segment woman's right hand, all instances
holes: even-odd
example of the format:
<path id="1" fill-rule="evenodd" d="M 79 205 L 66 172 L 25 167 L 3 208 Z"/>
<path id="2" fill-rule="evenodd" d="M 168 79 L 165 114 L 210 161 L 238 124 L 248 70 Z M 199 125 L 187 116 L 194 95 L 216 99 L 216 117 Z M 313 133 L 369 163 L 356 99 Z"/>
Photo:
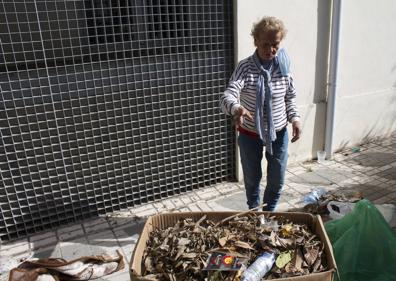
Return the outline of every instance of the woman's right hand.
<path id="1" fill-rule="evenodd" d="M 235 111 L 234 120 L 236 127 L 238 127 L 243 124 L 245 118 L 250 119 L 248 120 L 253 121 L 253 118 L 251 113 L 242 106 L 241 106 Z"/>

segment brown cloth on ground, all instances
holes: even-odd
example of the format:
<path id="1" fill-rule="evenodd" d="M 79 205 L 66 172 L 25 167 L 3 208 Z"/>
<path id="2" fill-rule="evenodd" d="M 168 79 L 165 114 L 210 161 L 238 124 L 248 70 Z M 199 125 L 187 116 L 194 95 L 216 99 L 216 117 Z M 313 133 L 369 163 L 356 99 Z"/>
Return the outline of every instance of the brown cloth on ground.
<path id="1" fill-rule="evenodd" d="M 125 264 L 123 255 L 117 250 L 117 255 L 112 255 L 106 254 L 94 256 L 86 256 L 70 261 L 58 258 L 53 258 L 35 259 L 26 261 L 16 268 L 12 269 L 9 276 L 9 281 L 46 281 L 81 280 L 92 280 L 115 272 L 124 268 Z"/>

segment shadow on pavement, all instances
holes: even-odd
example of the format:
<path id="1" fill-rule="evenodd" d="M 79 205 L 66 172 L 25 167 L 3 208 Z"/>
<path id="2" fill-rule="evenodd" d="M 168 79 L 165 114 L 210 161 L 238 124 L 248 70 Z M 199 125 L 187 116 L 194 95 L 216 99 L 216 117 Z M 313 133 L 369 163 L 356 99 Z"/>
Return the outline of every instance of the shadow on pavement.
<path id="1" fill-rule="evenodd" d="M 387 165 L 395 161 L 396 157 L 396 154 L 392 153 L 378 152 L 360 152 L 356 157 L 352 157 L 344 160 L 344 162 L 349 163 L 358 164 L 364 166 L 374 167 Z"/>
<path id="2" fill-rule="evenodd" d="M 388 196 L 395 187 L 383 185 L 385 186 L 383 186 L 368 184 L 354 184 L 349 186 L 343 187 L 350 190 L 352 190 L 357 191 L 361 193 L 363 198 L 367 199 L 372 202 L 374 203 L 383 204 L 396 204 L 396 198 L 389 196 Z"/>

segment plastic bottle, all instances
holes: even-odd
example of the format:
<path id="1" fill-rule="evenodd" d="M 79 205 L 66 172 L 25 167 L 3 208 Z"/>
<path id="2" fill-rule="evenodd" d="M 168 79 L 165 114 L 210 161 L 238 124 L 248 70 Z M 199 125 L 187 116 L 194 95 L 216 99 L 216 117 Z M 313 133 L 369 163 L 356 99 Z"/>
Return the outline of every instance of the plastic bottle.
<path id="1" fill-rule="evenodd" d="M 308 194 L 303 197 L 303 200 L 302 200 L 305 205 L 307 204 L 311 204 L 318 203 L 320 199 L 320 197 L 326 193 L 326 189 L 322 187 L 318 187 L 320 188 L 316 188 L 313 190 Z"/>
<path id="2" fill-rule="evenodd" d="M 259 281 L 263 278 L 266 273 L 270 271 L 275 261 L 275 257 L 274 253 L 269 252 L 265 252 L 255 260 L 253 264 L 252 264 L 243 272 L 241 281 Z"/>

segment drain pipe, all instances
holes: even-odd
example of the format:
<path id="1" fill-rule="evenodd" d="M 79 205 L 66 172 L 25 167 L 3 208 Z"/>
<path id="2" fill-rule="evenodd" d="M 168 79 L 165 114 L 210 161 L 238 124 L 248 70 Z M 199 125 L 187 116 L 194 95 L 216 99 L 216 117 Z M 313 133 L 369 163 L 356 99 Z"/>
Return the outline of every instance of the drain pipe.
<path id="1" fill-rule="evenodd" d="M 325 149 L 326 153 L 326 158 L 331 160 L 333 153 L 334 126 L 337 89 L 338 60 L 339 50 L 340 26 L 341 24 L 341 4 L 342 0 L 333 0 L 332 3 L 331 28 L 329 68 L 328 94 L 327 98 L 326 119 Z"/>

